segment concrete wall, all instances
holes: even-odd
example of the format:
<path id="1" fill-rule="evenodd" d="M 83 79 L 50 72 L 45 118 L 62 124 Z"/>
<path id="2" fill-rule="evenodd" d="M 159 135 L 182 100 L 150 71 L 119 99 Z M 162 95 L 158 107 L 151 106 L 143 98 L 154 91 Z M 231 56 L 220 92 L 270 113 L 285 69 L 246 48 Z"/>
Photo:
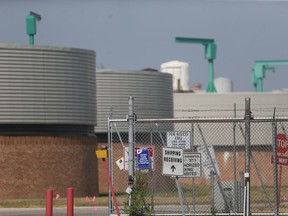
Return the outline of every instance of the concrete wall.
<path id="1" fill-rule="evenodd" d="M 264 93 L 242 92 L 237 93 L 227 93 L 223 94 L 213 93 L 206 94 L 206 93 L 201 94 L 189 93 L 174 93 L 174 117 L 190 117 L 194 116 L 207 117 L 234 117 L 234 103 L 236 104 L 237 114 L 238 117 L 244 117 L 245 101 L 246 96 L 251 98 L 251 107 L 252 113 L 255 117 L 260 116 L 272 117 L 273 113 L 274 107 L 276 107 L 276 115 L 281 116 L 288 116 L 288 93 Z"/>

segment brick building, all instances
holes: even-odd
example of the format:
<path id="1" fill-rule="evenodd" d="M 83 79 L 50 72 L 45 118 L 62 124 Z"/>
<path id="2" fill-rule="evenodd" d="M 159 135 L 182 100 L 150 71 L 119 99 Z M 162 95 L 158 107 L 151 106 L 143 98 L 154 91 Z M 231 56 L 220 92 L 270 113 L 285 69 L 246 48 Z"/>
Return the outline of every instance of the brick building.
<path id="1" fill-rule="evenodd" d="M 0 198 L 44 198 L 47 189 L 52 189 L 61 196 L 65 196 L 66 187 L 74 187 L 76 196 L 98 195 L 98 184 L 97 161 L 95 154 L 97 147 L 97 140 L 93 130 L 96 123 L 95 68 L 95 52 L 90 50 L 41 46 L 1 45 L 0 50 L 0 163 L 1 172 L 0 177 Z"/>

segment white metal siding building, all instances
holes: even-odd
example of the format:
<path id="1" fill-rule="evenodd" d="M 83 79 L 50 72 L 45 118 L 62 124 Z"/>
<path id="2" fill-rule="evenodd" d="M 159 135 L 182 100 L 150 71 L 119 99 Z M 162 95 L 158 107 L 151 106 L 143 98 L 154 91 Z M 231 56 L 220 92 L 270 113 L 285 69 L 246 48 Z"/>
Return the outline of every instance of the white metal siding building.
<path id="1" fill-rule="evenodd" d="M 171 74 L 154 71 L 131 71 L 123 70 L 101 69 L 96 70 L 96 87 L 97 109 L 97 125 L 95 128 L 95 133 L 107 133 L 107 125 L 108 117 L 110 116 L 115 119 L 119 118 L 121 119 L 125 118 L 128 112 L 128 96 L 134 96 L 134 109 L 138 118 L 173 118 L 173 101 L 172 78 Z"/>

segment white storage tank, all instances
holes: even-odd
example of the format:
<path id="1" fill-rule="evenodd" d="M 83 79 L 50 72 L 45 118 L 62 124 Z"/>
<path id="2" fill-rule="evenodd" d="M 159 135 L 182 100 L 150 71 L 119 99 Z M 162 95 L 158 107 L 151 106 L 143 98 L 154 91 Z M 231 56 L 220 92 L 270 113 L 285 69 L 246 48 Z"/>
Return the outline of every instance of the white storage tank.
<path id="1" fill-rule="evenodd" d="M 22 132 L 29 130 L 31 132 L 47 130 L 71 130 L 78 127 L 79 131 L 88 127 L 93 128 L 96 123 L 95 62 L 95 52 L 91 50 L 71 48 L 65 48 L 45 46 L 14 45 L 0 44 L 0 134 L 7 129 L 8 124 L 11 131 L 20 128 L 17 132 Z"/>
<path id="2" fill-rule="evenodd" d="M 229 78 L 220 77 L 215 79 L 214 80 L 214 84 L 217 91 L 217 93 L 222 93 L 233 92 L 233 84 L 232 80 L 228 79 Z"/>
<path id="3" fill-rule="evenodd" d="M 113 120 L 118 118 L 122 119 L 126 117 L 128 110 L 128 96 L 134 96 L 134 109 L 138 119 L 143 118 L 173 118 L 173 102 L 172 79 L 172 75 L 166 73 L 162 73 L 151 69 L 139 71 L 105 69 L 97 69 L 96 74 L 96 87 L 97 119 L 97 125 L 95 129 L 96 134 L 103 133 L 107 133 L 107 123 L 108 117 L 112 115 Z M 129 129 L 118 126 L 118 130 L 126 131 Z M 141 130 L 145 130 L 142 127 Z"/>
<path id="4" fill-rule="evenodd" d="M 175 61 L 171 61 L 161 64 L 161 72 L 168 73 L 173 75 L 173 91 L 189 91 L 190 87 L 189 89 L 189 65 L 188 63 L 174 60 Z"/>

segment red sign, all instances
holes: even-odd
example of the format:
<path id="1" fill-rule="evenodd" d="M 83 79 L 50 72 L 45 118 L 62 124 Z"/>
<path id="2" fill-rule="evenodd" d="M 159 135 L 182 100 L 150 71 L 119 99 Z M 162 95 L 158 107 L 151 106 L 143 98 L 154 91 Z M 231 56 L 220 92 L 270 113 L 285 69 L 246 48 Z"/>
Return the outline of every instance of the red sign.
<path id="1" fill-rule="evenodd" d="M 288 142 L 285 134 L 277 134 L 277 152 L 280 153 L 286 153 L 288 149 Z"/>
<path id="2" fill-rule="evenodd" d="M 288 166 L 288 157 L 287 156 L 283 156 L 279 155 L 277 156 L 278 160 L 277 164 L 279 165 Z M 271 158 L 271 162 L 273 165 L 274 161 L 274 158 L 272 154 Z"/>
<path id="3" fill-rule="evenodd" d="M 134 156 L 137 157 L 137 150 L 144 149 L 142 148 L 147 148 L 149 152 L 149 156 L 152 157 L 153 157 L 154 147 L 149 147 L 151 146 L 145 147 L 141 146 L 143 147 L 135 147 L 135 149 Z"/>

